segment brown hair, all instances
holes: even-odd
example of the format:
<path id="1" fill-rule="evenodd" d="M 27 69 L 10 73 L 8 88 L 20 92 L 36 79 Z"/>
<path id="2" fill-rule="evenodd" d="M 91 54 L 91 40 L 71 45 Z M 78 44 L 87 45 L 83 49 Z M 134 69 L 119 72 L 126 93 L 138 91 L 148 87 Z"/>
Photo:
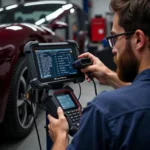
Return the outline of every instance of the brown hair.
<path id="1" fill-rule="evenodd" d="M 110 5 L 110 9 L 115 13 L 117 12 L 119 15 L 119 22 L 118 24 L 122 27 L 123 27 L 125 31 L 135 31 L 137 29 L 141 29 L 146 35 L 150 37 L 150 0 L 111 0 Z"/>

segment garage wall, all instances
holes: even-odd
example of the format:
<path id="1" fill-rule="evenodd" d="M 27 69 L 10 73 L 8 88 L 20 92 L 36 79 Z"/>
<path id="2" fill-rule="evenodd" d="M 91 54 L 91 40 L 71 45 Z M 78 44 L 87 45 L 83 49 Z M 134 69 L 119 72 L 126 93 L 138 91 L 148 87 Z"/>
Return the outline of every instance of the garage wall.
<path id="1" fill-rule="evenodd" d="M 91 11 L 92 17 L 96 14 L 102 14 L 104 17 L 106 12 L 110 12 L 109 7 L 110 0 L 92 0 L 92 7 Z"/>
<path id="2" fill-rule="evenodd" d="M 16 0 L 1 0 L 2 2 L 2 6 L 6 6 L 7 5 L 16 3 Z"/>
<path id="3" fill-rule="evenodd" d="M 93 18 L 95 14 L 102 14 L 104 17 L 106 12 L 110 12 L 109 7 L 110 0 L 91 0 L 92 6 L 91 11 L 91 15 Z M 77 4 L 82 7 L 82 1 L 84 0 L 69 0 L 72 2 Z"/>
<path id="4" fill-rule="evenodd" d="M 82 0 L 70 0 L 70 2 L 74 3 L 80 6 L 81 8 L 82 6 Z"/>

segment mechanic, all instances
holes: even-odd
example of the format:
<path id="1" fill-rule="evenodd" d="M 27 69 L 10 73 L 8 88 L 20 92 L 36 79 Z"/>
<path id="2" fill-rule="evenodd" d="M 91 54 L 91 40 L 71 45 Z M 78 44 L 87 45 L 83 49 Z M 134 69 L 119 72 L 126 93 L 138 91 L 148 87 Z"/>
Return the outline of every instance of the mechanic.
<path id="1" fill-rule="evenodd" d="M 51 123 L 49 125 L 49 133 L 54 143 L 52 149 L 55 150 L 127 150 L 150 150 L 150 74 L 150 0 L 111 0 L 110 5 L 111 10 L 113 10 L 114 14 L 113 24 L 111 36 L 107 38 L 111 47 L 113 48 L 114 59 L 117 66 L 117 75 L 106 67 L 99 59 L 88 53 L 80 55 L 79 58 L 88 57 L 93 61 L 93 65 L 81 70 L 85 73 L 89 71 L 93 73 L 93 76 L 103 83 L 112 85 L 117 88 L 115 90 L 99 94 L 94 100 L 90 102 L 84 110 L 80 123 L 80 128 L 69 145 L 68 144 L 68 124 L 61 108 L 58 108 L 58 120 L 49 115 L 48 118 Z"/>

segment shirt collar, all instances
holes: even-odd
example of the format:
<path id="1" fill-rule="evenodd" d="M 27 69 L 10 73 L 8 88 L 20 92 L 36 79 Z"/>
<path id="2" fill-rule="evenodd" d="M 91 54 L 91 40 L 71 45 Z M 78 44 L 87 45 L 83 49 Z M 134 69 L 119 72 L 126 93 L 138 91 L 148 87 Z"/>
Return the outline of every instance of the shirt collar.
<path id="1" fill-rule="evenodd" d="M 133 81 L 133 83 L 137 82 L 137 81 L 150 80 L 150 69 L 147 69 L 139 73 Z"/>

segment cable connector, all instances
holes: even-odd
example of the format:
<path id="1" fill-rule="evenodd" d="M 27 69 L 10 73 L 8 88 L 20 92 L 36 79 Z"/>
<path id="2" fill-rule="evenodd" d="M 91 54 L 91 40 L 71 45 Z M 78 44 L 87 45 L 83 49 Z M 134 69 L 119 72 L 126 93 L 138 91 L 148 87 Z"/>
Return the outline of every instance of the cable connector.
<path id="1" fill-rule="evenodd" d="M 88 58 L 81 58 L 83 59 L 79 59 L 73 62 L 72 66 L 77 69 L 81 69 L 86 67 L 90 65 L 92 65 L 92 63 L 90 59 Z"/>
<path id="2" fill-rule="evenodd" d="M 86 58 L 81 58 L 83 59 L 79 59 L 73 62 L 72 66 L 77 69 L 81 69 L 93 64 L 91 60 L 92 59 Z M 86 73 L 87 75 L 91 80 L 93 82 L 95 91 L 95 95 L 97 95 L 97 91 L 96 84 L 91 73 L 92 72 L 88 72 Z"/>

